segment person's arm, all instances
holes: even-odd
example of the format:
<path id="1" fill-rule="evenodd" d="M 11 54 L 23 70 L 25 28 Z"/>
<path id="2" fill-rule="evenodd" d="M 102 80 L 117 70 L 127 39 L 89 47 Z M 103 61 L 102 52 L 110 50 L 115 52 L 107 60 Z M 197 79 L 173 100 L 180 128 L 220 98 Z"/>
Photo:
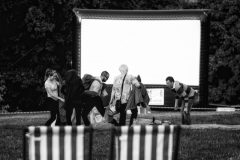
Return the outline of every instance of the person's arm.
<path id="1" fill-rule="evenodd" d="M 178 108 L 178 104 L 179 100 L 178 98 L 175 98 L 175 102 L 174 109 L 176 110 Z"/>
<path id="2" fill-rule="evenodd" d="M 115 78 L 112 88 L 111 96 L 109 104 L 111 105 L 112 104 L 115 97 L 115 88 L 116 78 Z"/>
<path id="3" fill-rule="evenodd" d="M 96 80 L 95 79 L 92 83 L 90 88 L 89 91 L 93 91 L 97 93 L 99 93 L 100 89 L 101 89 L 101 85 L 100 82 L 99 82 Z"/>
<path id="4" fill-rule="evenodd" d="M 106 97 L 108 94 L 107 89 L 106 91 L 107 85 L 104 83 L 102 83 L 101 94 L 102 97 Z"/>
<path id="5" fill-rule="evenodd" d="M 60 97 L 59 96 L 59 100 L 63 102 L 65 102 L 65 99 L 64 99 Z"/>
<path id="6" fill-rule="evenodd" d="M 114 86 L 112 89 L 110 101 L 109 103 L 110 105 L 113 104 L 113 101 L 115 97 L 115 91 Z"/>
<path id="7" fill-rule="evenodd" d="M 103 97 L 106 97 L 108 94 L 106 90 L 107 89 L 104 89 L 101 94 L 102 94 Z"/>
<path id="8" fill-rule="evenodd" d="M 56 79 L 56 82 L 57 86 L 60 86 L 60 84 Z"/>
<path id="9" fill-rule="evenodd" d="M 54 95 L 52 91 L 49 87 L 45 87 L 45 88 L 47 92 L 50 96 L 60 100 L 64 102 L 64 99 L 58 96 Z"/>

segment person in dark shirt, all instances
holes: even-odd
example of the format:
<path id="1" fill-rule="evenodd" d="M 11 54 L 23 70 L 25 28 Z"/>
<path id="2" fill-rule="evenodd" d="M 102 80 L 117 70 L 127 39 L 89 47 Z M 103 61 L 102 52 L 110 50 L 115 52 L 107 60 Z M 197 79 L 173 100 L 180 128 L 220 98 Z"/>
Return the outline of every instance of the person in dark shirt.
<path id="1" fill-rule="evenodd" d="M 84 89 L 83 84 L 81 79 L 78 75 L 76 70 L 72 69 L 73 70 L 68 70 L 65 75 L 65 105 L 67 125 L 72 125 L 71 118 L 73 111 L 74 107 L 75 108 L 76 114 L 76 125 L 80 125 L 81 123 L 81 113 L 82 109 L 81 100 L 81 96 L 84 91 Z"/>

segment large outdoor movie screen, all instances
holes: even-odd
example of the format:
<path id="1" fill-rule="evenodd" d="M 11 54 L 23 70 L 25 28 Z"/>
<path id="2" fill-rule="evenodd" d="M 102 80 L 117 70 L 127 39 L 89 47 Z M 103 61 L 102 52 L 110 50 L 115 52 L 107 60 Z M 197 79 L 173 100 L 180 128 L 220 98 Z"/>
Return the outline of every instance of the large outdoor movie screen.
<path id="1" fill-rule="evenodd" d="M 198 90 L 199 96 L 199 107 L 207 107 L 208 103 L 208 82 L 209 34 L 210 18 L 208 10 L 199 10 L 195 9 L 191 10 L 116 10 L 101 10 L 79 9 L 73 9 L 76 16 L 76 23 L 74 35 L 75 49 L 75 57 L 73 57 L 73 68 L 77 69 L 78 73 L 82 78 L 84 74 L 90 74 L 94 76 L 100 76 L 101 72 L 106 70 L 110 73 L 110 77 L 106 84 L 113 84 L 114 78 L 120 74 L 119 67 L 125 63 L 128 67 L 128 74 L 135 76 L 140 75 L 143 84 L 145 84 L 151 96 L 157 97 L 156 103 L 152 99 L 150 103 L 167 106 L 173 106 L 174 97 L 166 86 L 166 77 L 171 76 L 176 80 L 193 87 Z"/>
<path id="2" fill-rule="evenodd" d="M 200 53 L 201 25 L 200 20 L 130 20 L 92 19 L 82 19 L 81 24 L 81 75 L 88 73 L 95 75 L 99 75 L 101 71 L 106 70 L 110 73 L 110 77 L 107 83 L 113 83 L 114 77 L 120 73 L 118 69 L 121 64 L 126 64 L 129 68 L 129 73 L 135 76 L 140 75 L 144 84 L 165 84 L 165 78 L 168 76 L 172 76 L 176 79 L 187 84 L 197 86 L 199 85 Z"/>

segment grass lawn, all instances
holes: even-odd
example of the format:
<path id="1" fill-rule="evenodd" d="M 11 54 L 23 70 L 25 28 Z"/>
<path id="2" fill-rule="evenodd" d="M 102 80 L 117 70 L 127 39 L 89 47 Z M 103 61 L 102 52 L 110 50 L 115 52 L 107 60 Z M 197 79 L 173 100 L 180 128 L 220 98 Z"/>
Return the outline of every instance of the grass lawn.
<path id="1" fill-rule="evenodd" d="M 179 160 L 240 160 L 240 112 L 192 112 L 191 116 L 193 125 L 189 126 L 183 126 L 180 136 L 179 156 Z M 0 115 L 0 160 L 22 160 L 22 129 L 31 125 L 43 125 L 48 118 L 49 114 L 43 113 L 41 114 L 34 114 L 30 115 L 26 114 L 16 115 Z M 94 134 L 94 138 L 93 142 L 94 146 L 93 151 L 93 159 L 99 160 L 103 160 L 107 158 L 108 152 L 107 147 L 110 141 L 110 137 L 107 131 L 98 130 Z M 142 116 L 140 115 L 139 124 L 150 124 L 152 117 L 155 117 L 156 121 L 163 120 L 168 120 L 175 124 L 181 124 L 180 112 L 160 112 Z M 226 127 L 220 127 L 211 124 L 220 124 L 229 125 Z"/>

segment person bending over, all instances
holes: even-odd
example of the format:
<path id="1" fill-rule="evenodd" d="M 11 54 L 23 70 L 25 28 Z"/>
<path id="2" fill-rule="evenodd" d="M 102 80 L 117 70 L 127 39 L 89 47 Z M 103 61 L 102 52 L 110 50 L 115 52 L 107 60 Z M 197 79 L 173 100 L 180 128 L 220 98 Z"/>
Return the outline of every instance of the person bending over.
<path id="1" fill-rule="evenodd" d="M 175 81 L 173 77 L 170 76 L 166 78 L 166 84 L 171 90 L 171 91 L 175 93 L 175 104 L 174 108 L 177 109 L 178 105 L 178 102 L 180 98 L 182 99 L 181 108 L 182 125 L 183 124 L 187 124 L 187 125 L 191 124 L 190 112 L 192 107 L 194 103 L 195 95 L 196 97 L 196 92 L 193 88 L 188 86 L 188 85 L 178 82 L 180 81 Z"/>

